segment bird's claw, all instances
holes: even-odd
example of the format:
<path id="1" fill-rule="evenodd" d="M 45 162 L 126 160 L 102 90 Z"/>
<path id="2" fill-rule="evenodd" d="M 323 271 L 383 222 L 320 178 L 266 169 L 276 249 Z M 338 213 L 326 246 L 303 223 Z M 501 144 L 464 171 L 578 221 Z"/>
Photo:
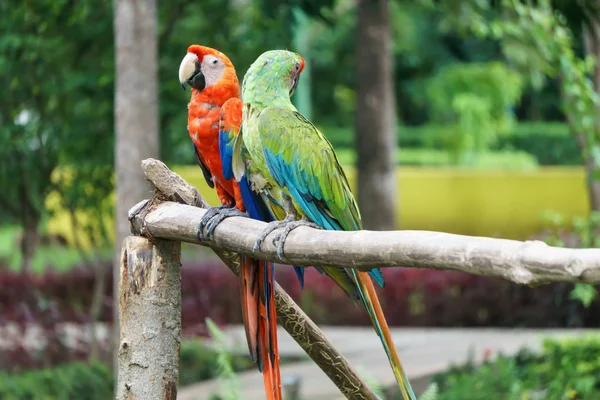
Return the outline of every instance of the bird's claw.
<path id="1" fill-rule="evenodd" d="M 279 221 L 273 221 L 268 223 L 266 228 L 261 232 L 255 242 L 253 248 L 253 252 L 259 251 L 262 244 L 265 238 L 271 233 L 277 229 L 285 227 L 289 222 L 293 220 L 293 217 L 287 217 L 283 220 Z"/>
<path id="2" fill-rule="evenodd" d="M 198 239 L 201 240 L 205 239 L 204 231 L 207 225 L 214 216 L 218 214 L 219 211 L 227 207 L 228 206 L 220 205 L 222 206 L 213 207 L 209 207 L 208 209 L 201 219 L 198 226 Z"/>
<path id="3" fill-rule="evenodd" d="M 287 237 L 291 232 L 293 230 L 301 226 L 312 227 L 310 228 L 321 229 L 321 227 L 316 224 L 306 220 L 302 219 L 297 221 L 293 220 L 287 223 L 285 227 L 281 233 L 276 236 L 273 240 L 273 245 L 277 246 L 276 253 L 279 260 L 284 261 L 284 247 Z"/>
<path id="4" fill-rule="evenodd" d="M 232 217 L 243 217 L 248 218 L 248 214 L 234 207 L 230 207 L 232 208 L 227 208 L 222 210 L 218 214 L 213 217 L 206 227 L 206 238 L 209 239 L 212 237 L 216 228 L 224 219 Z"/>
<path id="5" fill-rule="evenodd" d="M 214 233 L 216 228 L 224 219 L 237 216 L 242 217 L 248 217 L 248 215 L 234 207 L 222 205 L 215 207 L 210 207 L 201 219 L 201 220 L 198 226 L 198 240 L 210 239 Z"/>

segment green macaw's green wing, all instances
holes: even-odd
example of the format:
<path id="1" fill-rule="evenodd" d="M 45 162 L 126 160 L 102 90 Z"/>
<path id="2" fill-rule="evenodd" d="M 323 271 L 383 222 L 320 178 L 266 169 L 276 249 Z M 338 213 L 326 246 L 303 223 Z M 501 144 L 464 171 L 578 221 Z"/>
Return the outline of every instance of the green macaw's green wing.
<path id="1" fill-rule="evenodd" d="M 268 170 L 279 186 L 285 188 L 296 204 L 307 218 L 327 230 L 361 230 L 361 219 L 358 207 L 350 189 L 346 176 L 339 163 L 332 146 L 322 133 L 311 123 L 298 112 L 275 107 L 268 107 L 259 114 L 258 129 Z"/>

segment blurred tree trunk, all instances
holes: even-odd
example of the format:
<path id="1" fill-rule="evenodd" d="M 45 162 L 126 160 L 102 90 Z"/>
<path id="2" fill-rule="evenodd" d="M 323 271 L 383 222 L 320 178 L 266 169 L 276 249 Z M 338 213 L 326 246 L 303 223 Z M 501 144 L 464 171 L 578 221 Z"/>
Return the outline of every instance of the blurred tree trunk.
<path id="1" fill-rule="evenodd" d="M 115 251 L 113 267 L 114 285 L 114 339 L 117 344 L 119 331 L 118 318 L 118 292 L 120 256 L 121 245 L 129 233 L 129 223 L 127 217 L 129 208 L 145 198 L 150 197 L 150 186 L 145 180 L 141 166 L 141 160 L 150 157 L 158 157 L 158 142 L 157 45 L 157 19 L 156 0 L 115 0 L 114 25 L 116 61 L 115 114 L 115 126 L 116 136 L 115 147 L 116 199 L 115 220 L 116 230 L 114 247 Z"/>
<path id="2" fill-rule="evenodd" d="M 583 132 L 575 132 L 577 141 L 584 159 L 584 165 L 586 172 L 586 179 L 591 210 L 600 211 L 600 161 L 596 155 L 600 150 L 600 146 L 594 142 L 590 143 L 590 138 Z M 583 28 L 585 50 L 588 55 L 593 55 L 596 60 L 593 76 L 593 82 L 596 93 L 600 93 L 600 16 L 596 15 L 592 15 L 589 21 Z M 594 136 L 598 137 L 600 133 L 600 123 L 596 123 L 596 131 Z"/>
<path id="3" fill-rule="evenodd" d="M 55 164 L 38 151 L 32 151 L 29 155 L 15 149 L 4 160 L 10 172 L 11 166 L 16 167 L 13 173 L 17 176 L 17 182 L 15 186 L 16 196 L 12 198 L 7 196 L 0 199 L 0 206 L 6 211 L 18 219 L 23 230 L 20 240 L 19 245 L 22 258 L 21 265 L 22 270 L 28 273 L 32 271 L 34 257 L 40 241 L 39 225 L 42 218 L 43 202 L 38 201 L 44 194 L 46 189 L 50 184 L 50 177 Z M 27 162 L 27 158 L 36 159 L 41 163 L 32 165 Z M 37 171 L 38 175 L 34 176 L 33 170 Z"/>
<path id="4" fill-rule="evenodd" d="M 356 53 L 357 106 L 356 119 L 356 139 L 358 186 L 358 200 L 365 229 L 378 230 L 394 230 L 396 225 L 395 211 L 398 199 L 395 175 L 395 156 L 396 144 L 395 131 L 396 123 L 392 58 L 392 45 L 389 31 L 388 14 L 388 0 L 363 0 L 359 2 Z"/>
<path id="5" fill-rule="evenodd" d="M 31 272 L 33 264 L 33 261 L 39 241 L 39 234 L 38 227 L 40 219 L 40 212 L 30 205 L 28 198 L 24 198 L 23 215 L 22 221 L 23 231 L 21 239 L 22 269 L 25 272 Z"/>

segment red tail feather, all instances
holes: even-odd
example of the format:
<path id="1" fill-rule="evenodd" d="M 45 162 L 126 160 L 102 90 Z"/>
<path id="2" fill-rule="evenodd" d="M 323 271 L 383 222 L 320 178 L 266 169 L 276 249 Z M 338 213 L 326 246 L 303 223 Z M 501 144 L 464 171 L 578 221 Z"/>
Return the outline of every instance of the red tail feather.
<path id="1" fill-rule="evenodd" d="M 277 330 L 277 324 L 275 300 L 275 295 L 273 273 L 271 267 L 271 263 L 266 263 L 267 275 L 267 279 L 269 283 L 269 303 L 267 306 L 269 311 L 268 324 L 268 336 L 269 334 L 271 352 L 268 359 L 273 367 L 274 382 L 274 386 L 278 395 L 278 399 L 282 399 L 281 388 L 281 384 L 279 360 Z"/>
<path id="2" fill-rule="evenodd" d="M 274 283 L 270 264 L 247 257 L 241 256 L 240 270 L 242 309 L 244 323 L 250 354 L 263 374 L 266 395 L 268 400 L 282 400 L 277 334 L 276 315 L 274 297 Z"/>
<path id="3" fill-rule="evenodd" d="M 257 266 L 255 261 L 246 257 L 240 255 L 240 281 L 242 308 L 242 316 L 244 325 L 250 354 L 253 362 L 258 362 L 258 328 L 259 324 L 258 309 L 258 287 L 256 279 L 257 273 Z"/>

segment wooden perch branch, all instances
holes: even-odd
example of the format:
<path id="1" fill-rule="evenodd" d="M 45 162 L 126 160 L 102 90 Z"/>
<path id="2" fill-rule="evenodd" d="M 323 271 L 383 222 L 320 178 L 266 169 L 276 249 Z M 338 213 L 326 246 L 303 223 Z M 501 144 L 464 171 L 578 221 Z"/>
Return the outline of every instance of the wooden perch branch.
<path id="1" fill-rule="evenodd" d="M 278 322 L 304 350 L 315 363 L 324 371 L 345 397 L 349 399 L 366 400 L 374 400 L 379 399 L 368 386 L 310 318 L 306 315 L 287 293 L 276 282 L 275 287 L 275 296 L 278 318 Z M 209 206 L 196 189 L 179 176 L 168 169 L 164 163 L 154 159 L 147 159 L 142 162 L 145 175 L 156 187 L 156 193 L 152 199 L 142 201 L 132 208 L 129 213 L 132 233 L 154 237 L 152 227 L 147 225 L 145 221 L 149 215 L 166 204 L 182 207 L 194 211 L 200 211 L 199 207 Z M 212 248 L 230 270 L 239 276 L 239 254 L 216 247 Z M 177 203 L 164 203 L 164 201 L 176 201 Z M 197 207 L 190 207 L 178 203 L 192 205 Z M 154 397 L 137 397 L 141 398 L 156 398 Z"/>
<path id="2" fill-rule="evenodd" d="M 181 335 L 181 307 L 180 242 L 161 240 L 151 241 L 142 237 L 129 236 L 125 239 L 121 255 L 121 264 L 119 288 L 120 335 L 118 355 L 118 369 L 117 400 L 150 399 L 176 400 L 179 371 L 179 355 Z"/>
<path id="3" fill-rule="evenodd" d="M 419 231 L 391 231 L 381 232 L 365 231 L 343 232 L 322 231 L 306 227 L 300 227 L 291 232 L 285 244 L 285 263 L 304 266 L 323 265 L 339 267 L 350 267 L 366 270 L 375 267 L 392 267 L 396 266 L 455 270 L 480 275 L 503 278 L 521 284 L 536 284 L 557 281 L 600 283 L 600 249 L 574 249 L 551 247 L 540 241 L 520 241 L 466 236 L 435 232 Z M 132 231 L 139 234 L 206 245 L 215 249 L 225 249 L 277 262 L 276 249 L 272 242 L 275 232 L 267 237 L 260 252 L 254 254 L 252 247 L 258 235 L 265 227 L 265 223 L 247 218 L 235 217 L 224 220 L 217 228 L 212 240 L 200 241 L 197 237 L 197 226 L 205 210 L 180 204 L 166 202 L 149 207 L 148 213 L 131 215 Z M 196 189 L 172 172 L 160 161 L 149 159 L 142 162 L 146 177 L 164 193 L 184 199 L 187 204 L 205 205 Z"/>

